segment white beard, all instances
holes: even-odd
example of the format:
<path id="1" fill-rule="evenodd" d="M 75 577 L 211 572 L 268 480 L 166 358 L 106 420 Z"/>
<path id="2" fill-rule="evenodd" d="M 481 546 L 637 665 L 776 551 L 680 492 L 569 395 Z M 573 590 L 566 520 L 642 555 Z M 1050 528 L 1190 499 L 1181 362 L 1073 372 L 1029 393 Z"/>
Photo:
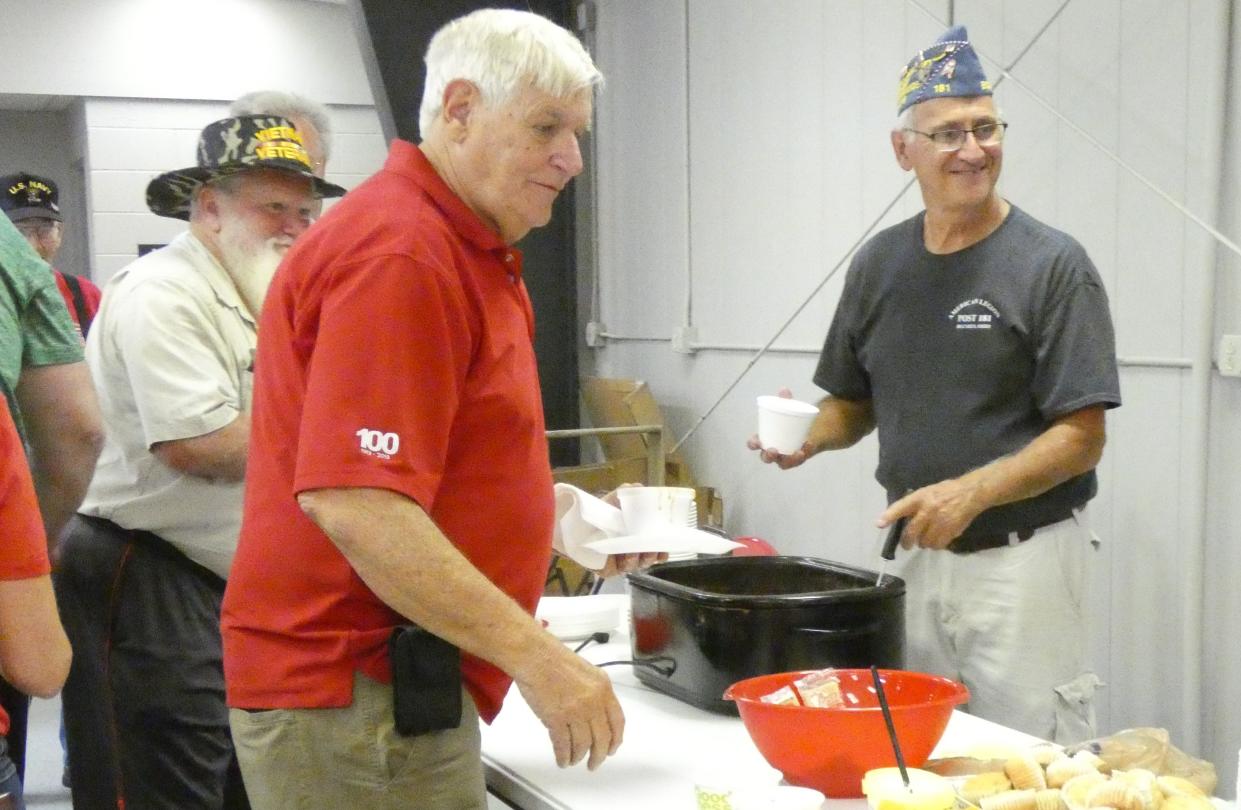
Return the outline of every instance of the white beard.
<path id="1" fill-rule="evenodd" d="M 288 246 L 285 241 L 279 238 L 268 239 L 255 248 L 247 244 L 241 229 L 233 227 L 222 230 L 218 243 L 222 265 L 232 280 L 244 304 L 257 323 L 268 288 Z"/>

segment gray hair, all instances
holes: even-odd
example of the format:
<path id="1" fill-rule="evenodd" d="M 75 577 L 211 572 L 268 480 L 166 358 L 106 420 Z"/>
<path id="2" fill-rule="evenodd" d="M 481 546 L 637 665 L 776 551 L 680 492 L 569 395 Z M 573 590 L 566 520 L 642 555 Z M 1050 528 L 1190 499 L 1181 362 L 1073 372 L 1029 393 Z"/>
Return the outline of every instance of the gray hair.
<path id="1" fill-rule="evenodd" d="M 261 90 L 245 94 L 236 99 L 229 108 L 229 116 L 254 115 L 274 115 L 289 119 L 300 116 L 310 122 L 318 132 L 323 148 L 325 161 L 331 155 L 331 124 L 329 110 L 322 104 L 295 93 L 275 90 Z"/>
<path id="2" fill-rule="evenodd" d="M 909 106 L 899 114 L 893 126 L 893 132 L 901 135 L 906 142 L 908 142 L 913 139 L 913 133 L 909 131 L 915 128 L 915 115 L 914 111 L 917 104 Z"/>
<path id="3" fill-rule="evenodd" d="M 209 187 L 230 197 L 235 196 L 246 172 L 238 171 L 218 177 L 200 184 L 192 191 L 189 206 L 189 219 L 192 221 L 196 219 L 201 209 L 201 200 L 202 192 Z"/>
<path id="4" fill-rule="evenodd" d="M 511 100 L 526 84 L 557 98 L 567 98 L 582 90 L 601 85 L 604 78 L 579 40 L 570 32 L 540 15 L 513 9 L 481 9 L 447 23 L 432 38 L 425 57 L 426 79 L 419 117 L 419 128 L 424 139 L 441 111 L 444 91 L 451 81 L 463 78 L 478 87 L 484 104 L 498 108 Z"/>

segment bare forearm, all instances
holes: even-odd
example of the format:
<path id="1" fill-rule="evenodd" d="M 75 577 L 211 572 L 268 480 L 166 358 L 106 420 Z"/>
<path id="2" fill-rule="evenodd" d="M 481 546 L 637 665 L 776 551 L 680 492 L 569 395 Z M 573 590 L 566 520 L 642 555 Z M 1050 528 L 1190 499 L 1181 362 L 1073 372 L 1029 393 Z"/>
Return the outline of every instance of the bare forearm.
<path id="1" fill-rule="evenodd" d="M 83 363 L 24 368 L 16 393 L 25 421 L 30 449 L 30 464 L 41 513 L 51 546 L 84 497 L 103 443 L 103 426 L 89 372 Z"/>
<path id="2" fill-rule="evenodd" d="M 1093 469 L 1099 462 L 1105 442 L 1102 407 L 1079 411 L 1058 421 L 1015 454 L 1000 458 L 961 477 L 961 483 L 975 491 L 980 513 L 993 507 L 1034 497 L 1076 476 Z"/>
<path id="3" fill-rule="evenodd" d="M 870 401 L 851 401 L 829 396 L 819 402 L 819 413 L 812 425 L 806 441 L 813 449 L 814 454 L 825 451 L 851 447 L 872 431 L 875 427 L 873 412 Z"/>
<path id="4" fill-rule="evenodd" d="M 69 643 L 59 620 L 50 577 L 44 575 L 28 579 L 0 581 L 0 669 L 8 680 L 21 691 L 38 697 L 49 698 L 58 693 L 68 674 L 72 655 Z"/>
<path id="5" fill-rule="evenodd" d="M 512 677 L 533 711 L 548 729 L 557 763 L 563 767 L 589 756 L 588 767 L 595 768 L 621 744 L 625 719 L 605 673 L 576 655 L 543 629 L 530 615 L 483 576 L 449 541 L 415 502 L 397 493 L 375 489 L 337 489 L 305 492 L 297 497 L 303 510 L 330 537 L 368 587 L 392 609 L 463 650 L 492 663 Z"/>
<path id="6" fill-rule="evenodd" d="M 398 494 L 383 489 L 317 490 L 298 496 L 303 510 L 335 543 L 367 586 L 382 600 L 400 614 L 465 651 L 488 660 L 518 680 L 541 659 L 564 652 L 563 647 L 548 634 L 522 608 L 485 578 L 451 543 L 417 504 Z"/>
<path id="7" fill-rule="evenodd" d="M 93 446 L 71 445 L 60 456 L 56 465 L 49 466 L 42 463 L 43 453 L 32 454 L 32 474 L 40 512 L 45 527 L 50 549 L 54 546 L 59 535 L 82 502 L 92 477 L 98 453 Z"/>
<path id="8" fill-rule="evenodd" d="M 1060 418 L 1018 452 L 1005 456 L 956 478 L 948 479 L 918 489 L 892 503 L 879 518 L 878 525 L 884 527 L 901 518 L 909 518 L 902 541 L 908 547 L 914 544 L 932 548 L 944 548 L 961 534 L 977 516 L 994 507 L 1034 497 L 1071 478 L 1092 469 L 1099 461 L 1105 441 L 1104 408 L 1094 406 Z"/>
<path id="9" fill-rule="evenodd" d="M 178 440 L 157 443 L 150 449 L 163 463 L 182 473 L 208 479 L 232 482 L 244 480 L 250 428 L 250 416 L 248 412 L 241 412 L 234 421 L 220 429 L 201 436 Z"/>

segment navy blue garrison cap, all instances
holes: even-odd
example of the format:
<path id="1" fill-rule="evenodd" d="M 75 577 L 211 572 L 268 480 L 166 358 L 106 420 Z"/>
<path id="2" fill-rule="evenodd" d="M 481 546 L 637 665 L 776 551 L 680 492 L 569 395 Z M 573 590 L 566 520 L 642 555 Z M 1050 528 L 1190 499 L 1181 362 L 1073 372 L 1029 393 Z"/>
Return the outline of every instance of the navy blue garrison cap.
<path id="1" fill-rule="evenodd" d="M 918 52 L 908 63 L 902 72 L 898 94 L 898 114 L 911 106 L 933 98 L 990 96 L 993 92 L 991 83 L 987 80 L 980 61 L 970 42 L 964 26 L 954 26 L 947 31 L 931 46 Z"/>

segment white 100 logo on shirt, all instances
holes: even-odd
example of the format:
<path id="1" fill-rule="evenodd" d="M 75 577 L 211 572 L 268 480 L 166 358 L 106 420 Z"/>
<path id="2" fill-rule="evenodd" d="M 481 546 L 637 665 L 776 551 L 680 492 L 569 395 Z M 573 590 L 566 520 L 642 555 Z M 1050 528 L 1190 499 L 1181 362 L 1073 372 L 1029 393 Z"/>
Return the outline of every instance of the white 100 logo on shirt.
<path id="1" fill-rule="evenodd" d="M 399 450 L 400 438 L 396 433 L 361 428 L 355 434 L 359 439 L 359 449 L 364 453 L 378 456 L 382 458 L 390 458 Z"/>

